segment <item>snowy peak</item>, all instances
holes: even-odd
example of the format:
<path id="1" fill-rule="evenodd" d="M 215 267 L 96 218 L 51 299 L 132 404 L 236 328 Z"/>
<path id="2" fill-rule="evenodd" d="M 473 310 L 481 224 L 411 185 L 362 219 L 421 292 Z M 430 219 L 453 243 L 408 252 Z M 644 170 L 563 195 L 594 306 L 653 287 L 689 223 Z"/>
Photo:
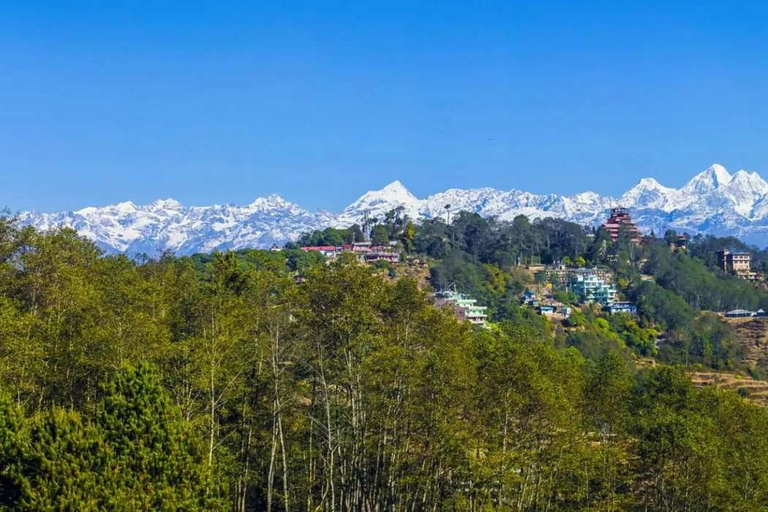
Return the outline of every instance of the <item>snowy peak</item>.
<path id="1" fill-rule="evenodd" d="M 722 194 L 729 199 L 734 205 L 734 210 L 740 214 L 748 217 L 753 215 L 753 209 L 755 205 L 764 196 L 768 193 L 768 184 L 755 172 L 749 173 L 741 169 L 733 175 L 731 180 Z"/>
<path id="2" fill-rule="evenodd" d="M 696 176 L 684 186 L 681 190 L 686 193 L 693 194 L 704 194 L 723 187 L 731 183 L 732 177 L 728 171 L 722 165 L 715 164 L 710 167 Z"/>
<path id="3" fill-rule="evenodd" d="M 376 191 L 370 191 L 363 197 L 388 203 L 395 203 L 407 207 L 420 201 L 398 180 L 395 180 L 380 190 Z"/>
<path id="4" fill-rule="evenodd" d="M 183 206 L 180 202 L 176 200 L 171 198 L 161 199 L 155 201 L 149 205 L 151 209 L 160 210 L 177 210 L 183 208 Z"/>
<path id="5" fill-rule="evenodd" d="M 671 193 L 674 189 L 669 187 L 666 187 L 660 184 L 656 179 L 648 177 L 649 178 L 643 178 L 629 191 L 636 190 L 651 191 L 655 191 L 664 194 Z"/>
<path id="6" fill-rule="evenodd" d="M 340 227 L 347 227 L 353 224 L 363 222 L 364 218 L 381 220 L 387 212 L 401 208 L 403 213 L 414 219 L 418 217 L 422 201 L 409 192 L 400 181 L 396 180 L 379 190 L 368 191 L 362 196 L 346 208 L 342 212 L 334 224 Z"/>
<path id="7" fill-rule="evenodd" d="M 406 196 L 415 197 L 407 189 L 400 180 L 395 180 L 387 185 L 382 189 L 379 192 L 392 195 L 402 196 Z"/>
<path id="8" fill-rule="evenodd" d="M 587 191 L 570 196 L 571 201 L 578 203 L 585 204 L 592 204 L 600 201 L 601 197 L 600 195 L 596 193 L 591 191 Z"/>
<path id="9" fill-rule="evenodd" d="M 732 179 L 732 176 L 722 165 L 714 164 L 701 173 L 698 177 L 704 176 L 711 180 L 716 188 L 729 184 Z"/>
<path id="10" fill-rule="evenodd" d="M 768 193 L 768 183 L 764 180 L 755 172 L 750 173 L 744 170 L 738 170 L 733 176 L 727 187 L 730 190 L 741 190 L 763 194 Z"/>
<path id="11" fill-rule="evenodd" d="M 412 194 L 407 189 L 399 180 L 395 180 L 380 190 L 372 190 L 367 192 L 354 203 L 364 203 L 373 201 L 394 202 L 403 202 L 418 201 L 418 199 Z"/>
<path id="12" fill-rule="evenodd" d="M 649 189 L 659 189 L 666 188 L 661 185 L 656 179 L 648 177 L 641 179 L 635 187 L 641 187 Z"/>
<path id="13" fill-rule="evenodd" d="M 676 190 L 663 186 L 658 181 L 653 178 L 643 178 L 633 187 L 629 190 L 621 197 L 620 202 L 623 206 L 633 207 L 656 208 L 663 208 L 665 202 L 668 196 Z"/>
<path id="14" fill-rule="evenodd" d="M 87 207 L 74 212 L 74 214 L 85 216 L 93 215 L 103 211 L 109 211 L 112 215 L 121 217 L 128 216 L 135 214 L 138 208 L 132 201 L 126 201 L 102 207 Z"/>
<path id="15" fill-rule="evenodd" d="M 279 195 L 275 194 L 268 195 L 270 196 L 258 198 L 249 205 L 249 209 L 258 210 L 284 209 L 288 209 L 299 206 L 286 200 Z"/>

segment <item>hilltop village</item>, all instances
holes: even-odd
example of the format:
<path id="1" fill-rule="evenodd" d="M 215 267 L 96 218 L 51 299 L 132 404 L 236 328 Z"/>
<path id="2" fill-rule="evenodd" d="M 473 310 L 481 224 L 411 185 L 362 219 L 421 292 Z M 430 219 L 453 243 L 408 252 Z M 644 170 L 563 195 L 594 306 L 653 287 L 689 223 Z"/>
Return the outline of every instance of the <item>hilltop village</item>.
<path id="1" fill-rule="evenodd" d="M 768 251 L 745 245 L 737 239 L 695 235 L 668 229 L 662 234 L 640 232 L 628 208 L 612 207 L 599 227 L 593 229 L 550 217 L 532 221 L 521 215 L 508 223 L 446 208 L 446 217 L 414 223 L 401 208 L 346 229 L 331 228 L 304 234 L 297 242 L 281 247 L 273 246 L 269 253 L 287 265 L 296 284 L 303 285 L 312 266 L 353 263 L 365 266 L 392 282 L 412 277 L 427 294 L 432 305 L 475 329 L 495 332 L 521 329 L 563 348 L 573 348 L 591 358 L 616 345 L 639 367 L 661 363 L 685 365 L 697 385 L 731 386 L 758 402 L 768 404 L 768 287 L 764 281 L 768 266 Z M 250 262 L 264 251 L 237 251 L 240 260 Z M 212 256 L 198 255 L 193 258 L 201 265 L 210 263 Z"/>
<path id="2" fill-rule="evenodd" d="M 528 275 L 528 282 L 518 299 L 520 305 L 554 321 L 566 321 L 573 311 L 588 307 L 610 315 L 621 314 L 636 315 L 638 310 L 636 304 L 617 288 L 612 263 L 616 262 L 616 255 L 609 256 L 604 263 L 588 266 L 583 254 L 572 258 L 568 256 L 549 263 L 529 257 L 525 263 L 519 256 L 512 266 L 518 271 L 518 275 Z M 334 261 L 342 255 L 349 255 L 359 262 L 387 269 L 392 277 L 396 276 L 395 268 L 402 263 L 410 268 L 416 265 L 424 268 L 428 265 L 423 258 L 415 257 L 403 242 L 389 239 L 389 229 L 378 226 L 368 226 L 367 236 L 359 226 L 351 227 L 352 238 L 346 242 L 329 245 L 305 245 L 312 240 L 321 240 L 330 235 L 342 241 L 340 230 L 328 230 L 307 236 L 297 245 L 302 251 L 319 254 L 329 261 Z M 608 244 L 628 244 L 640 252 L 643 246 L 656 243 L 654 235 L 643 236 L 625 207 L 612 208 L 608 217 L 598 230 L 585 233 L 585 239 L 594 241 L 599 232 L 604 238 L 603 250 L 607 251 Z M 488 306 L 479 304 L 469 290 L 460 290 L 454 281 L 445 288 L 432 282 L 435 304 L 439 307 L 448 307 L 462 320 L 477 326 L 488 327 Z M 722 275 L 756 283 L 764 282 L 764 274 L 753 269 L 751 252 L 724 248 L 713 252 Z M 684 233 L 667 232 L 663 240 L 671 253 L 687 253 L 690 236 Z M 763 309 L 752 311 L 739 308 L 720 312 L 726 317 L 742 317 L 765 316 Z M 654 281 L 653 275 L 640 273 L 640 280 Z M 640 270 L 648 261 L 640 259 L 634 264 Z M 415 226 L 407 220 L 400 220 L 403 226 L 410 224 L 415 236 Z M 390 219 L 397 219 L 397 211 L 389 214 Z M 303 278 L 297 271 L 296 278 L 300 282 Z M 272 251 L 280 251 L 279 247 L 273 245 Z"/>
<path id="3" fill-rule="evenodd" d="M 590 229 L 550 218 L 531 223 L 522 216 L 505 225 L 460 212 L 450 225 L 439 220 L 416 225 L 393 210 L 383 222 L 341 230 L 330 229 L 307 235 L 287 249 L 322 255 L 329 263 L 345 257 L 378 268 L 389 278 L 415 276 L 432 297 L 433 304 L 476 328 L 493 329 L 510 320 L 537 330 L 564 346 L 574 346 L 589 353 L 596 344 L 619 342 L 633 353 L 637 365 L 654 364 L 658 361 L 695 363 L 695 381 L 701 385 L 728 385 L 742 389 L 756 400 L 768 402 L 768 382 L 748 380 L 768 378 L 768 287 L 764 284 L 768 261 L 768 253 L 730 238 L 702 237 L 668 230 L 661 236 L 640 233 L 628 208 L 612 208 L 600 228 Z M 302 271 L 296 271 L 295 280 L 303 281 Z M 492 245 L 502 243 L 506 255 Z M 752 318 L 758 323 L 742 324 Z M 693 336 L 693 343 L 684 340 Z"/>

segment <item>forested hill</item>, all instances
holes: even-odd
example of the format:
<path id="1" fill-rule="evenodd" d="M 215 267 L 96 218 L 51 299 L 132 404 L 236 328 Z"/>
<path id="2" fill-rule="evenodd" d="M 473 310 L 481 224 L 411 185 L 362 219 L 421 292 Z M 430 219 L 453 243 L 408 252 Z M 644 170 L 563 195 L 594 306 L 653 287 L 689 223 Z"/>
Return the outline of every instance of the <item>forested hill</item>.
<path id="1" fill-rule="evenodd" d="M 712 387 L 694 388 L 685 365 L 738 368 L 736 345 L 719 317 L 701 313 L 745 302 L 752 308 L 767 303 L 761 287 L 719 274 L 708 259 L 710 239 L 693 240 L 687 253 L 672 253 L 662 239 L 639 246 L 558 221 L 498 223 L 463 214 L 450 225 L 434 222 L 418 226 L 394 216 L 375 231 L 378 238 L 396 241 L 405 259 L 427 261 L 434 286 L 453 282 L 491 307 L 491 329 L 473 329 L 432 304 L 428 292 L 406 275 L 409 264 L 365 266 L 344 255 L 330 264 L 304 250 L 244 251 L 192 257 L 135 260 L 105 255 L 70 229 L 41 234 L 5 218 L 0 226 L 0 509 L 21 510 L 762 510 L 768 508 L 768 413 L 750 400 Z M 570 260 L 611 266 L 622 294 L 638 303 L 639 317 L 610 320 L 587 307 L 572 316 L 572 325 L 554 325 L 518 304 L 518 293 L 531 282 L 525 263 Z M 669 341 L 658 348 L 647 340 L 661 332 Z M 307 236 L 356 236 L 348 232 L 330 231 Z M 654 367 L 636 364 L 652 356 L 659 361 Z M 756 264 L 765 268 L 764 255 L 755 253 Z"/>

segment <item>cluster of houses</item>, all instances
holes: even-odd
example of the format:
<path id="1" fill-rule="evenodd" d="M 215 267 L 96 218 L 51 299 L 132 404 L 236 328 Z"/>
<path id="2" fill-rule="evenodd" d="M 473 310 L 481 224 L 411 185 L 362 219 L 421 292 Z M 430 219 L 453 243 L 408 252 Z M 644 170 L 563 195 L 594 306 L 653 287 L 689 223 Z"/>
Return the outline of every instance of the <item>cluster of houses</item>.
<path id="1" fill-rule="evenodd" d="M 597 267 L 593 268 L 571 268 L 560 265 L 542 268 L 536 275 L 537 281 L 544 284 L 549 289 L 558 289 L 573 293 L 577 299 L 579 304 L 596 304 L 602 306 L 605 311 L 611 314 L 623 313 L 636 314 L 637 310 L 633 303 L 617 300 L 617 290 L 612 281 L 612 275 L 609 269 Z M 571 312 L 571 308 L 551 298 L 540 300 L 533 291 L 527 289 L 521 298 L 521 304 L 534 308 L 541 314 L 547 316 L 560 316 L 567 318 Z"/>
<path id="2" fill-rule="evenodd" d="M 579 275 L 583 276 L 592 275 L 605 283 L 612 283 L 612 271 L 607 267 L 575 268 L 560 264 L 544 266 L 537 267 L 535 275 L 538 282 L 543 282 L 550 283 L 553 288 L 563 289 L 572 285 Z"/>
<path id="3" fill-rule="evenodd" d="M 580 302 L 584 304 L 598 303 L 608 308 L 617 302 L 617 288 L 613 285 L 611 271 L 603 267 L 587 268 L 570 268 L 559 265 L 540 270 L 536 275 L 537 281 L 542 282 L 555 289 L 561 289 L 572 292 L 578 297 Z"/>
<path id="4" fill-rule="evenodd" d="M 572 308 L 555 300 L 547 298 L 540 300 L 536 294 L 528 288 L 523 294 L 521 298 L 521 304 L 535 309 L 541 315 L 549 317 L 559 316 L 563 318 L 568 318 L 572 312 Z"/>
<path id="5" fill-rule="evenodd" d="M 611 314 L 623 313 L 636 314 L 636 307 L 633 303 L 614 300 L 616 296 L 615 288 L 608 284 L 610 291 L 604 291 L 605 283 L 600 279 L 594 280 L 595 275 L 585 272 L 575 272 L 574 284 L 582 283 L 573 287 L 582 304 L 601 304 L 605 311 Z M 435 306 L 450 308 L 459 320 L 469 322 L 473 325 L 487 327 L 487 307 L 478 305 L 477 300 L 468 295 L 452 290 L 445 290 L 435 293 Z M 521 297 L 521 304 L 534 309 L 540 314 L 547 317 L 567 319 L 573 311 L 572 306 L 564 304 L 550 297 L 540 299 L 533 290 L 527 289 Z"/>
<path id="6" fill-rule="evenodd" d="M 339 254 L 346 253 L 354 254 L 357 259 L 361 262 L 368 263 L 374 263 L 378 261 L 386 261 L 393 264 L 397 264 L 400 260 L 400 254 L 395 250 L 396 242 L 391 242 L 387 245 L 377 245 L 370 242 L 358 242 L 351 244 L 347 244 L 340 246 L 309 246 L 301 247 L 301 250 L 308 251 L 315 251 L 320 253 L 330 260 L 334 260 Z"/>
<path id="7" fill-rule="evenodd" d="M 528 288 L 521 297 L 521 304 L 535 309 L 540 314 L 544 316 L 561 316 L 568 319 L 572 311 L 572 307 L 550 298 L 540 300 L 535 293 Z M 614 301 L 609 304 L 603 304 L 603 310 L 611 314 L 625 313 L 632 314 L 637 314 L 637 308 L 633 303 L 624 301 Z M 583 304 L 593 303 L 602 304 L 598 301 L 585 301 L 583 295 L 579 298 Z"/>

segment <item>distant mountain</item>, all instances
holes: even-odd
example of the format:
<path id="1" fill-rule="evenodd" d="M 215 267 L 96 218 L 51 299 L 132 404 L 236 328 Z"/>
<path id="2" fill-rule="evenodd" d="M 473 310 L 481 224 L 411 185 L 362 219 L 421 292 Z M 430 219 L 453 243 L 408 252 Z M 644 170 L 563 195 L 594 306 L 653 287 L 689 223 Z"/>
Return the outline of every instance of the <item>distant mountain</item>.
<path id="1" fill-rule="evenodd" d="M 720 236 L 733 235 L 748 243 L 764 247 L 768 236 L 768 184 L 755 172 L 738 171 L 732 175 L 722 166 L 714 165 L 697 175 L 680 189 L 665 187 L 653 178 L 645 178 L 617 199 L 588 192 L 567 196 L 551 194 L 539 195 L 513 189 L 508 191 L 491 188 L 450 189 L 419 200 L 398 180 L 381 189 L 367 192 L 337 215 L 325 211 L 311 212 L 276 195 L 258 199 L 249 205 L 184 206 L 171 198 L 142 206 L 127 202 L 105 207 L 89 207 L 73 212 L 47 213 L 27 212 L 21 214 L 22 221 L 42 229 L 68 225 L 91 239 L 108 252 L 145 253 L 152 255 L 167 251 L 183 254 L 250 247 L 261 248 L 296 240 L 301 233 L 330 226 L 343 227 L 373 219 L 382 220 L 387 212 L 398 208 L 413 219 L 445 218 L 447 204 L 452 213 L 467 211 L 504 220 L 523 214 L 533 219 L 555 217 L 589 225 L 600 225 L 612 206 L 628 206 L 641 229 L 660 233 L 669 228 L 692 233 L 708 233 Z"/>
<path id="2" fill-rule="evenodd" d="M 356 223 L 362 224 L 366 216 L 371 220 L 376 219 L 383 220 L 386 213 L 395 209 L 402 207 L 402 212 L 412 218 L 418 218 L 421 201 L 408 191 L 400 181 L 395 181 L 380 190 L 367 192 L 343 210 L 333 222 L 334 226 L 345 228 Z"/>
<path id="3" fill-rule="evenodd" d="M 223 205 L 187 207 L 172 199 L 156 201 L 149 205 L 139 206 L 129 202 L 99 208 L 91 207 L 72 212 L 45 214 L 30 212 L 21 214 L 21 221 L 43 230 L 58 226 L 68 226 L 94 241 L 107 252 L 124 252 L 132 255 L 144 253 L 152 255 L 168 250 L 180 255 L 250 247 L 267 247 L 297 239 L 301 233 L 332 224 L 335 216 L 326 212 L 310 212 L 276 195 L 270 195 L 245 206 Z"/>

